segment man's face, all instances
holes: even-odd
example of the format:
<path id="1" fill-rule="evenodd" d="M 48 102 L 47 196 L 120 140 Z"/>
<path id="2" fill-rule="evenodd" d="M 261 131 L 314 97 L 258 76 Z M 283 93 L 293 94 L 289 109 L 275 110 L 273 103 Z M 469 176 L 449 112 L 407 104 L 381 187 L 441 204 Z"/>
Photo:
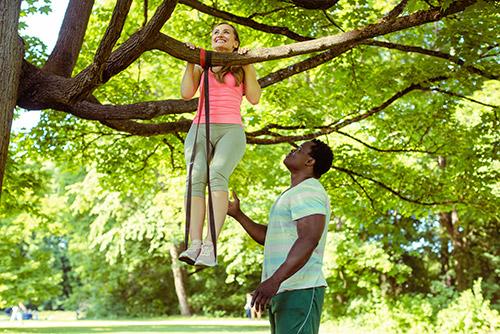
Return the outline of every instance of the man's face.
<path id="1" fill-rule="evenodd" d="M 314 163 L 314 159 L 310 155 L 312 146 L 315 144 L 311 142 L 304 142 L 303 144 L 294 149 L 292 149 L 290 153 L 285 156 L 284 162 L 285 166 L 290 170 L 294 169 L 295 170 L 299 170 L 310 166 Z"/>

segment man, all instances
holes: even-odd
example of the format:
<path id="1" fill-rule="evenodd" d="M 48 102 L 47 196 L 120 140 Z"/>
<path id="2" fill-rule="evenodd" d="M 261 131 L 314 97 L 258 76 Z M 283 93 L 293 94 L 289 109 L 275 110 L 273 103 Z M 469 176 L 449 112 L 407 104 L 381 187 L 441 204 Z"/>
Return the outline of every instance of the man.
<path id="1" fill-rule="evenodd" d="M 272 334 L 314 334 L 318 333 L 326 283 L 322 273 L 322 262 L 327 232 L 327 227 L 330 217 L 330 206 L 327 194 L 318 179 L 331 167 L 333 156 L 331 149 L 318 139 L 304 143 L 285 157 L 284 162 L 291 175 L 291 186 L 278 197 L 270 211 L 268 225 L 256 224 L 240 210 L 240 201 L 233 191 L 234 201 L 229 203 L 228 214 L 239 222 L 249 235 L 257 242 L 265 246 L 262 281 L 253 294 L 252 305 L 260 312 L 269 304 L 269 311 Z"/>

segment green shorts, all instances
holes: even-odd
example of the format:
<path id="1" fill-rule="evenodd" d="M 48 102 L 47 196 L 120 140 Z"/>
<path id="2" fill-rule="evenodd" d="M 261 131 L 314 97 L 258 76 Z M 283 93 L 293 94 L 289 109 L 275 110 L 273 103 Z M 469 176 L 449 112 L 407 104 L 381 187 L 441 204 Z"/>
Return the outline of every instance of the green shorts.
<path id="1" fill-rule="evenodd" d="M 272 298 L 270 305 L 269 312 L 272 334 L 318 334 L 324 298 L 325 287 L 316 287 L 312 288 L 287 291 L 280 293 Z"/>

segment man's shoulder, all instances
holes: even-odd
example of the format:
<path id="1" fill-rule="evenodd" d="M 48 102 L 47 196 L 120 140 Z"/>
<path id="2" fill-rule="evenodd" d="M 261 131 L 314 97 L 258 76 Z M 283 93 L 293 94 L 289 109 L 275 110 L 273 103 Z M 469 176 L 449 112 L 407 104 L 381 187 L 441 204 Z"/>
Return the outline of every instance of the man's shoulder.
<path id="1" fill-rule="evenodd" d="M 308 191 L 319 193 L 326 195 L 327 195 L 325 188 L 319 180 L 315 178 L 310 178 L 298 185 L 300 186 L 297 190 L 300 192 L 310 192 Z"/>
<path id="2" fill-rule="evenodd" d="M 296 186 L 291 189 L 285 197 L 287 202 L 290 201 L 295 203 L 298 201 L 304 204 L 311 201 L 314 202 L 329 202 L 329 198 L 327 193 L 325 189 L 318 179 L 311 178 L 306 180 L 305 180 Z"/>

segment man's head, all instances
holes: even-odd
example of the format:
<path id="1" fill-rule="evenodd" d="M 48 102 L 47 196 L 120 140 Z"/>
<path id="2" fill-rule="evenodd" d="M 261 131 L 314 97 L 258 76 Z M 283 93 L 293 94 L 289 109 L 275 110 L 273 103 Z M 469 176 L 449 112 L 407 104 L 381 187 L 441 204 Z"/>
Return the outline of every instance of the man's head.
<path id="1" fill-rule="evenodd" d="M 284 163 L 291 172 L 304 171 L 310 171 L 315 178 L 319 178 L 330 169 L 333 159 L 333 154 L 329 146 L 317 139 L 312 139 L 314 140 L 306 142 L 291 151 L 285 158 Z"/>

